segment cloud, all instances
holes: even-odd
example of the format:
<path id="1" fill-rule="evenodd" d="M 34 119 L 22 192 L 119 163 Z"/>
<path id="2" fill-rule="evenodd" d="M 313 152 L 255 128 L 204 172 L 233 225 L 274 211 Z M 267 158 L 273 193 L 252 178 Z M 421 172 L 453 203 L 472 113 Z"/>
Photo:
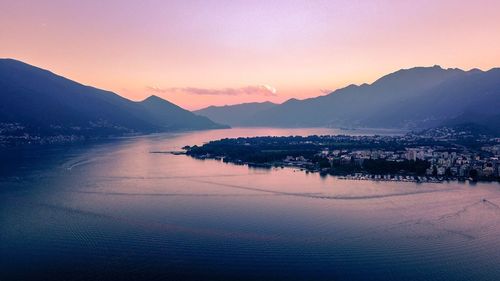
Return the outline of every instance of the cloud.
<path id="1" fill-rule="evenodd" d="M 147 87 L 148 90 L 158 93 L 184 93 L 194 95 L 201 95 L 224 96 L 239 96 L 243 95 L 268 96 L 276 96 L 277 91 L 274 87 L 267 85 L 259 85 L 257 86 L 249 86 L 237 88 L 233 88 L 211 89 L 190 87 L 176 88 L 165 88 L 151 87 Z"/>
<path id="2" fill-rule="evenodd" d="M 333 90 L 329 89 L 320 89 L 320 92 L 324 94 L 329 94 L 333 92 Z"/>

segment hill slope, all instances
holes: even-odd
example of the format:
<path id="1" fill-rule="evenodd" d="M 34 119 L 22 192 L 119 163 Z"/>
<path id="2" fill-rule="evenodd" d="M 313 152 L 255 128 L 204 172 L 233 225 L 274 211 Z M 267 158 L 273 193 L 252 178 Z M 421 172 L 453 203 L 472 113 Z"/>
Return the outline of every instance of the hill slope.
<path id="1" fill-rule="evenodd" d="M 234 105 L 218 106 L 212 106 L 198 110 L 193 112 L 199 115 L 205 116 L 218 123 L 225 124 L 232 126 L 240 126 L 244 124 L 249 119 L 253 117 L 256 113 L 273 108 L 276 104 L 269 102 L 264 102 L 260 103 L 246 103 Z"/>
<path id="2" fill-rule="evenodd" d="M 243 125 L 252 126 L 280 126 L 284 127 L 317 126 L 337 127 L 341 126 L 358 127 L 413 128 L 425 128 L 448 123 L 452 120 L 459 118 L 466 122 L 470 113 L 481 113 L 485 118 L 495 113 L 500 106 L 500 72 L 497 68 L 486 72 L 478 70 L 465 71 L 458 69 L 443 69 L 437 65 L 433 67 L 423 67 L 401 70 L 383 77 L 371 84 L 353 85 L 335 91 L 327 95 L 303 100 L 292 99 L 284 103 L 262 111 L 245 121 Z"/>
<path id="3" fill-rule="evenodd" d="M 0 59 L 0 123 L 7 124 L 15 123 L 24 128 L 24 131 L 39 135 L 73 134 L 87 136 L 118 135 L 130 133 L 147 133 L 171 130 L 205 129 L 220 128 L 221 126 L 204 117 L 198 116 L 157 97 L 151 97 L 141 102 L 130 101 L 114 93 L 83 85 L 42 69 L 11 59 Z"/>

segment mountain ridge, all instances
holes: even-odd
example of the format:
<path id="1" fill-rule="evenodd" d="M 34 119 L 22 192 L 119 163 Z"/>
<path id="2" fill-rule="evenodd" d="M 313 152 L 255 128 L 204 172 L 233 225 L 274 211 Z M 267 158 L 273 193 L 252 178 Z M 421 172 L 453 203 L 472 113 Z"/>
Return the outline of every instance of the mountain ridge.
<path id="1" fill-rule="evenodd" d="M 14 124 L 28 134 L 32 136 L 76 135 L 89 137 L 160 132 L 174 130 L 190 130 L 224 128 L 225 126 L 219 125 L 205 117 L 196 115 L 156 96 L 147 98 L 138 102 L 129 100 L 115 93 L 82 84 L 44 69 L 13 59 L 0 59 L 0 125 L 10 127 Z M 9 132 L 0 128 L 0 132 L 5 135 Z"/>
<path id="2" fill-rule="evenodd" d="M 265 102 L 257 102 L 245 103 L 234 105 L 215 106 L 211 106 L 198 110 L 192 112 L 209 118 L 214 121 L 222 124 L 226 124 L 232 126 L 241 126 L 245 120 L 253 116 L 254 114 L 263 110 L 271 108 L 277 105 L 277 104 L 267 101 Z"/>
<path id="3" fill-rule="evenodd" d="M 480 108 L 487 107 L 487 114 L 493 114 L 495 106 L 500 108 L 500 85 L 495 81 L 500 81 L 500 73 L 496 67 L 486 71 L 473 69 L 467 71 L 456 68 L 443 68 L 438 65 L 428 67 L 416 67 L 403 69 L 384 75 L 370 84 L 364 83 L 359 85 L 351 84 L 325 95 L 300 100 L 291 99 L 270 108 L 255 112 L 245 120 L 241 121 L 241 126 L 313 127 L 362 127 L 422 129 L 446 124 L 459 116 L 467 116 L 466 112 L 473 112 Z M 464 122 L 472 121 L 462 118 Z"/>

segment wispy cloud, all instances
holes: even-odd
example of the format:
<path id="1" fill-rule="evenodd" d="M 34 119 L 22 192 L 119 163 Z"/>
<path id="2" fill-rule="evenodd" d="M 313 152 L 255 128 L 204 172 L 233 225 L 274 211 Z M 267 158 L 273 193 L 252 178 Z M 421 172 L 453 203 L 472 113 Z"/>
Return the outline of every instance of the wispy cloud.
<path id="1" fill-rule="evenodd" d="M 324 94 L 329 94 L 333 92 L 333 90 L 329 89 L 320 89 L 320 92 Z"/>
<path id="2" fill-rule="evenodd" d="M 146 88 L 150 91 L 158 93 L 183 93 L 195 95 L 230 96 L 250 95 L 261 96 L 276 96 L 277 91 L 274 87 L 267 85 L 259 85 L 257 86 L 249 86 L 237 88 L 228 88 L 216 89 L 198 88 L 192 87 L 170 88 L 148 87 Z"/>

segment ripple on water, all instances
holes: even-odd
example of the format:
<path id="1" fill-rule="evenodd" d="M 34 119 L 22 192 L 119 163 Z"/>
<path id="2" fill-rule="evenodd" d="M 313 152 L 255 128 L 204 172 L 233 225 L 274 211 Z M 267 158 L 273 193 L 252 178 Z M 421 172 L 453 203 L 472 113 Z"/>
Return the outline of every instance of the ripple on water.
<path id="1" fill-rule="evenodd" d="M 495 280 L 500 274 L 500 245 L 499 189 L 481 183 L 472 188 L 454 183 L 435 185 L 429 184 L 353 182 L 296 173 L 286 169 L 256 172 L 243 166 L 234 166 L 214 161 L 198 161 L 185 156 L 153 155 L 148 151 L 159 151 L 194 143 L 191 138 L 197 136 L 180 134 L 169 139 L 160 137 L 134 139 L 87 149 L 82 148 L 59 151 L 51 165 L 25 164 L 25 174 L 17 180 L 0 179 L 0 280 L 167 280 L 467 280 Z"/>

